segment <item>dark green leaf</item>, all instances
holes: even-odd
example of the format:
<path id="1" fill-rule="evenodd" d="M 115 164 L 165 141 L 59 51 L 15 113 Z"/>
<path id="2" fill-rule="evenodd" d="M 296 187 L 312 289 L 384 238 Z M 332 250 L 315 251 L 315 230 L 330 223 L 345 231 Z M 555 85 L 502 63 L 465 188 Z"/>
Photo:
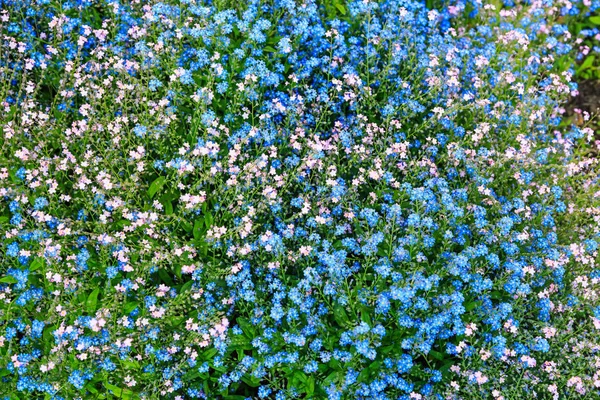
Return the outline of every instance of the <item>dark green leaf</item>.
<path id="1" fill-rule="evenodd" d="M 243 318 L 237 318 L 236 322 L 240 327 L 244 333 L 245 334 L 251 339 L 255 338 L 256 332 L 256 331 L 255 327 L 250 324 L 250 322 Z"/>
<path id="2" fill-rule="evenodd" d="M 373 326 L 370 315 L 371 314 L 370 310 L 367 306 L 363 306 L 362 305 L 360 314 L 361 318 L 361 321 L 365 322 L 369 327 L 372 327 Z"/>
<path id="3" fill-rule="evenodd" d="M 243 378 L 242 376 L 242 381 L 247 384 L 247 385 L 252 387 L 256 387 L 260 386 L 260 379 L 257 378 L 253 376 L 244 376 Z"/>
<path id="4" fill-rule="evenodd" d="M 350 322 L 344 307 L 337 303 L 334 307 L 333 312 L 334 318 L 337 323 L 342 327 L 348 327 L 350 326 Z"/>
<path id="5" fill-rule="evenodd" d="M 172 287 L 174 283 L 171 277 L 168 272 L 164 269 L 160 268 L 158 271 L 158 274 L 162 281 L 168 285 Z"/>
<path id="6" fill-rule="evenodd" d="M 442 361 L 444 359 L 444 355 L 441 353 L 437 351 L 431 350 L 429 353 L 432 357 L 438 360 Z"/>
<path id="7" fill-rule="evenodd" d="M 476 308 L 478 306 L 478 302 L 474 301 L 472 301 L 466 304 L 465 305 L 465 310 L 469 312 Z"/>

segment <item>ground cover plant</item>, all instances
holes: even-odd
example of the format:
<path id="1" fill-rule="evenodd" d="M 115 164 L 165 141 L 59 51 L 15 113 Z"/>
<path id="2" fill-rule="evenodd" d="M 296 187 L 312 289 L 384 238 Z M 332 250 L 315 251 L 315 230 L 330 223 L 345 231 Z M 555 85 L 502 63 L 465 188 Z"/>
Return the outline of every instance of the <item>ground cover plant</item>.
<path id="1" fill-rule="evenodd" d="M 595 141 L 589 114 L 581 112 L 581 123 L 573 125 L 563 117 L 567 101 L 577 93 L 575 56 L 581 50 L 568 25 L 570 15 L 593 15 L 600 7 L 599 1 L 460 2 L 438 5 L 407 0 L 327 2 L 281 0 L 265 1 L 16 1 L 1 0 L 0 27 L 0 394 L 3 399 L 580 399 L 600 399 L 600 274 L 596 266 L 600 215 Z"/>

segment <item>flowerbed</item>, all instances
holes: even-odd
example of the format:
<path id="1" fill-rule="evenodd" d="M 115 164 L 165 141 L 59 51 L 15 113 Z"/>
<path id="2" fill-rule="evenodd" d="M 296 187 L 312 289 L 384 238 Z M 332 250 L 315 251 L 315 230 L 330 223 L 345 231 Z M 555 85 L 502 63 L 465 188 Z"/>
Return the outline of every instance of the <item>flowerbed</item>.
<path id="1" fill-rule="evenodd" d="M 568 12 L 596 10 L 598 3 L 538 2 L 525 5 L 459 2 L 436 11 L 414 1 L 303 3 L 283 0 L 270 2 L 100 2 L 4 1 L 2 13 L 0 203 L 1 260 L 0 393 L 7 399 L 250 399 L 449 399 L 600 398 L 597 246 L 599 210 L 595 159 L 588 157 L 593 130 L 562 123 L 563 104 L 576 92 L 572 70 L 560 71 L 553 61 L 571 52 L 574 39 L 560 21 Z"/>

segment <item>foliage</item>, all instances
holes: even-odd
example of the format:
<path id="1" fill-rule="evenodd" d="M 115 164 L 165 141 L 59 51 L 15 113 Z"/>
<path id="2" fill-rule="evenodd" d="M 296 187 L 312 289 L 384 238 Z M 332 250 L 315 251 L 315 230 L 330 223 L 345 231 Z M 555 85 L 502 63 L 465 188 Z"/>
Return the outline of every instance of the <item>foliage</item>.
<path id="1" fill-rule="evenodd" d="M 0 393 L 7 399 L 243 399 L 247 398 L 382 399 L 452 399 L 595 398 L 600 396 L 598 271 L 596 267 L 599 215 L 596 159 L 589 155 L 592 129 L 563 124 L 562 105 L 576 90 L 570 65 L 558 65 L 576 52 L 564 18 L 598 7 L 576 2 L 487 3 L 458 1 L 432 11 L 437 4 L 407 0 L 295 2 L 290 0 L 238 2 L 213 1 L 152 2 L 14 0 L 2 2 L 0 76 L 0 234 Z"/>

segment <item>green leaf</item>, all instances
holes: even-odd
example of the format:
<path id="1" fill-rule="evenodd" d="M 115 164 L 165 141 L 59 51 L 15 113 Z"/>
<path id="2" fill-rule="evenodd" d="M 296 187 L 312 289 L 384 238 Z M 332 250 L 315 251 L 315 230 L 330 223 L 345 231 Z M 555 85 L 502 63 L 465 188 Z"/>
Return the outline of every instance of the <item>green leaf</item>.
<path id="1" fill-rule="evenodd" d="M 490 294 L 490 296 L 492 299 L 499 300 L 503 298 L 503 294 L 499 291 L 492 291 Z"/>
<path id="2" fill-rule="evenodd" d="M 454 364 L 455 363 L 454 360 L 448 360 L 450 361 L 446 361 L 439 369 L 443 376 L 446 377 L 450 374 L 450 369 Z"/>
<path id="3" fill-rule="evenodd" d="M 201 218 L 196 219 L 194 223 L 193 230 L 193 235 L 196 240 L 200 240 L 202 237 L 202 231 L 204 223 L 204 218 L 200 217 Z"/>
<path id="4" fill-rule="evenodd" d="M 230 348 L 234 350 L 248 350 L 252 349 L 251 341 L 250 340 L 247 336 L 243 335 L 234 335 L 231 337 L 231 341 Z"/>
<path id="5" fill-rule="evenodd" d="M 385 355 L 389 354 L 391 352 L 398 347 L 395 345 L 388 345 L 390 346 L 386 346 L 382 348 L 381 349 L 381 353 Z"/>
<path id="6" fill-rule="evenodd" d="M 123 310 L 125 314 L 128 314 L 132 312 L 139 304 L 139 302 L 135 301 L 131 302 L 129 302 L 125 304 Z"/>
<path id="7" fill-rule="evenodd" d="M 208 243 L 204 241 L 199 244 L 199 249 L 202 255 L 202 256 L 206 257 L 208 254 Z"/>
<path id="8" fill-rule="evenodd" d="M 162 187 L 165 183 L 167 179 L 163 176 L 161 176 L 154 180 L 148 189 L 147 193 L 150 198 L 154 198 L 153 197 Z"/>
<path id="9" fill-rule="evenodd" d="M 342 15 L 346 15 L 346 10 L 343 4 L 336 3 L 334 4 L 337 9 Z"/>
<path id="10" fill-rule="evenodd" d="M 381 361 L 374 361 L 367 367 L 362 370 L 357 378 L 358 383 L 359 382 L 366 382 L 370 376 L 371 376 L 379 369 L 381 365 Z"/>
<path id="11" fill-rule="evenodd" d="M 209 212 L 205 214 L 204 218 L 204 222 L 207 229 L 211 227 L 213 224 L 214 220 L 212 214 Z"/>
<path id="12" fill-rule="evenodd" d="M 127 389 L 123 389 L 116 386 L 112 384 L 105 382 L 104 384 L 105 388 L 111 391 L 114 395 L 119 397 L 120 398 L 125 400 L 129 400 L 133 398 L 133 392 Z"/>
<path id="13" fill-rule="evenodd" d="M 276 49 L 270 46 L 266 46 L 262 49 L 265 51 L 270 52 L 276 52 Z"/>
<path id="14" fill-rule="evenodd" d="M 444 360 L 444 354 L 440 352 L 433 350 L 432 349 L 429 353 L 432 357 L 436 359 L 441 361 Z"/>
<path id="15" fill-rule="evenodd" d="M 372 327 L 373 325 L 370 315 L 371 313 L 368 307 L 367 306 L 363 306 L 362 305 L 360 315 L 361 313 L 361 321 L 365 322 L 369 327 Z"/>
<path id="16" fill-rule="evenodd" d="M 329 386 L 333 383 L 334 384 L 337 382 L 341 381 L 343 376 L 342 375 L 339 371 L 331 371 L 328 376 L 322 381 L 321 386 L 325 388 Z"/>
<path id="17" fill-rule="evenodd" d="M 132 225 L 131 224 L 130 220 L 122 219 L 114 223 L 115 228 L 119 230 L 121 230 L 126 226 Z"/>
<path id="18" fill-rule="evenodd" d="M 600 25 L 600 16 L 593 16 L 589 18 L 589 21 L 594 24 L 596 25 Z"/>
<path id="19" fill-rule="evenodd" d="M 465 305 L 465 309 L 468 313 L 469 312 L 476 308 L 479 304 L 477 301 L 472 301 L 466 304 Z"/>
<path id="20" fill-rule="evenodd" d="M 315 389 L 315 380 L 313 376 L 310 376 L 305 383 L 306 393 L 309 397 L 309 398 L 313 396 Z"/>
<path id="21" fill-rule="evenodd" d="M 182 378 L 184 381 L 188 382 L 193 380 L 205 374 L 202 374 L 196 370 L 188 370 L 190 371 L 186 372 Z"/>
<path id="22" fill-rule="evenodd" d="M 13 284 L 18 282 L 18 280 L 11 276 L 6 276 L 0 279 L 0 283 L 9 283 Z"/>
<path id="23" fill-rule="evenodd" d="M 251 376 L 244 376 L 242 377 L 242 381 L 251 387 L 256 387 L 260 386 L 260 379 L 250 375 Z"/>
<path id="24" fill-rule="evenodd" d="M 47 351 L 51 350 L 50 349 L 54 344 L 54 338 L 53 333 L 56 329 L 56 326 L 48 326 L 44 328 L 42 336 L 42 340 L 44 344 L 44 349 Z"/>
<path id="25" fill-rule="evenodd" d="M 86 304 L 86 312 L 91 313 L 95 312 L 99 293 L 100 293 L 100 289 L 96 287 L 90 294 L 87 299 Z"/>
<path id="26" fill-rule="evenodd" d="M 307 383 L 308 377 L 305 373 L 299 370 L 297 370 L 293 372 L 291 379 L 288 380 L 288 385 L 291 389 L 291 387 L 296 387 L 300 386 L 300 383 L 305 384 Z"/>
<path id="27" fill-rule="evenodd" d="M 173 214 L 173 206 L 171 202 L 170 196 L 168 194 L 164 194 L 166 195 L 161 196 L 159 202 L 163 205 L 165 213 L 165 215 L 169 215 Z"/>
<path id="28" fill-rule="evenodd" d="M 98 394 L 99 392 L 93 385 L 92 383 L 89 383 L 85 385 L 85 389 L 89 390 L 92 394 Z"/>
<path id="29" fill-rule="evenodd" d="M 252 339 L 254 338 L 256 334 L 256 330 L 254 326 L 248 321 L 244 318 L 240 317 L 236 319 L 237 324 L 238 324 L 246 336 Z"/>
<path id="30" fill-rule="evenodd" d="M 595 57 L 594 55 L 589 55 L 584 61 L 577 69 L 577 73 L 579 73 L 589 68 L 593 65 Z"/>
<path id="31" fill-rule="evenodd" d="M 185 293 L 183 292 L 189 291 L 193 283 L 193 281 L 188 281 L 181 287 L 180 292 L 181 293 Z"/>
<path id="32" fill-rule="evenodd" d="M 162 281 L 168 285 L 173 287 L 174 283 L 171 277 L 168 272 L 164 269 L 160 268 L 158 271 L 158 274 Z"/>
<path id="33" fill-rule="evenodd" d="M 43 260 L 38 257 L 36 257 L 32 262 L 29 267 L 30 271 L 34 271 L 38 269 L 43 266 Z"/>
<path id="34" fill-rule="evenodd" d="M 182 221 L 181 224 L 181 225 L 186 232 L 188 233 L 192 232 L 193 228 L 193 225 L 190 223 L 186 221 Z"/>
<path id="35" fill-rule="evenodd" d="M 213 348 L 205 351 L 201 354 L 201 359 L 205 361 L 208 361 L 212 359 L 218 352 L 219 351 L 215 348 Z"/>
<path id="36" fill-rule="evenodd" d="M 337 323 L 342 327 L 348 327 L 351 325 L 349 319 L 345 310 L 344 307 L 337 303 L 334 307 L 333 312 L 334 318 Z"/>

